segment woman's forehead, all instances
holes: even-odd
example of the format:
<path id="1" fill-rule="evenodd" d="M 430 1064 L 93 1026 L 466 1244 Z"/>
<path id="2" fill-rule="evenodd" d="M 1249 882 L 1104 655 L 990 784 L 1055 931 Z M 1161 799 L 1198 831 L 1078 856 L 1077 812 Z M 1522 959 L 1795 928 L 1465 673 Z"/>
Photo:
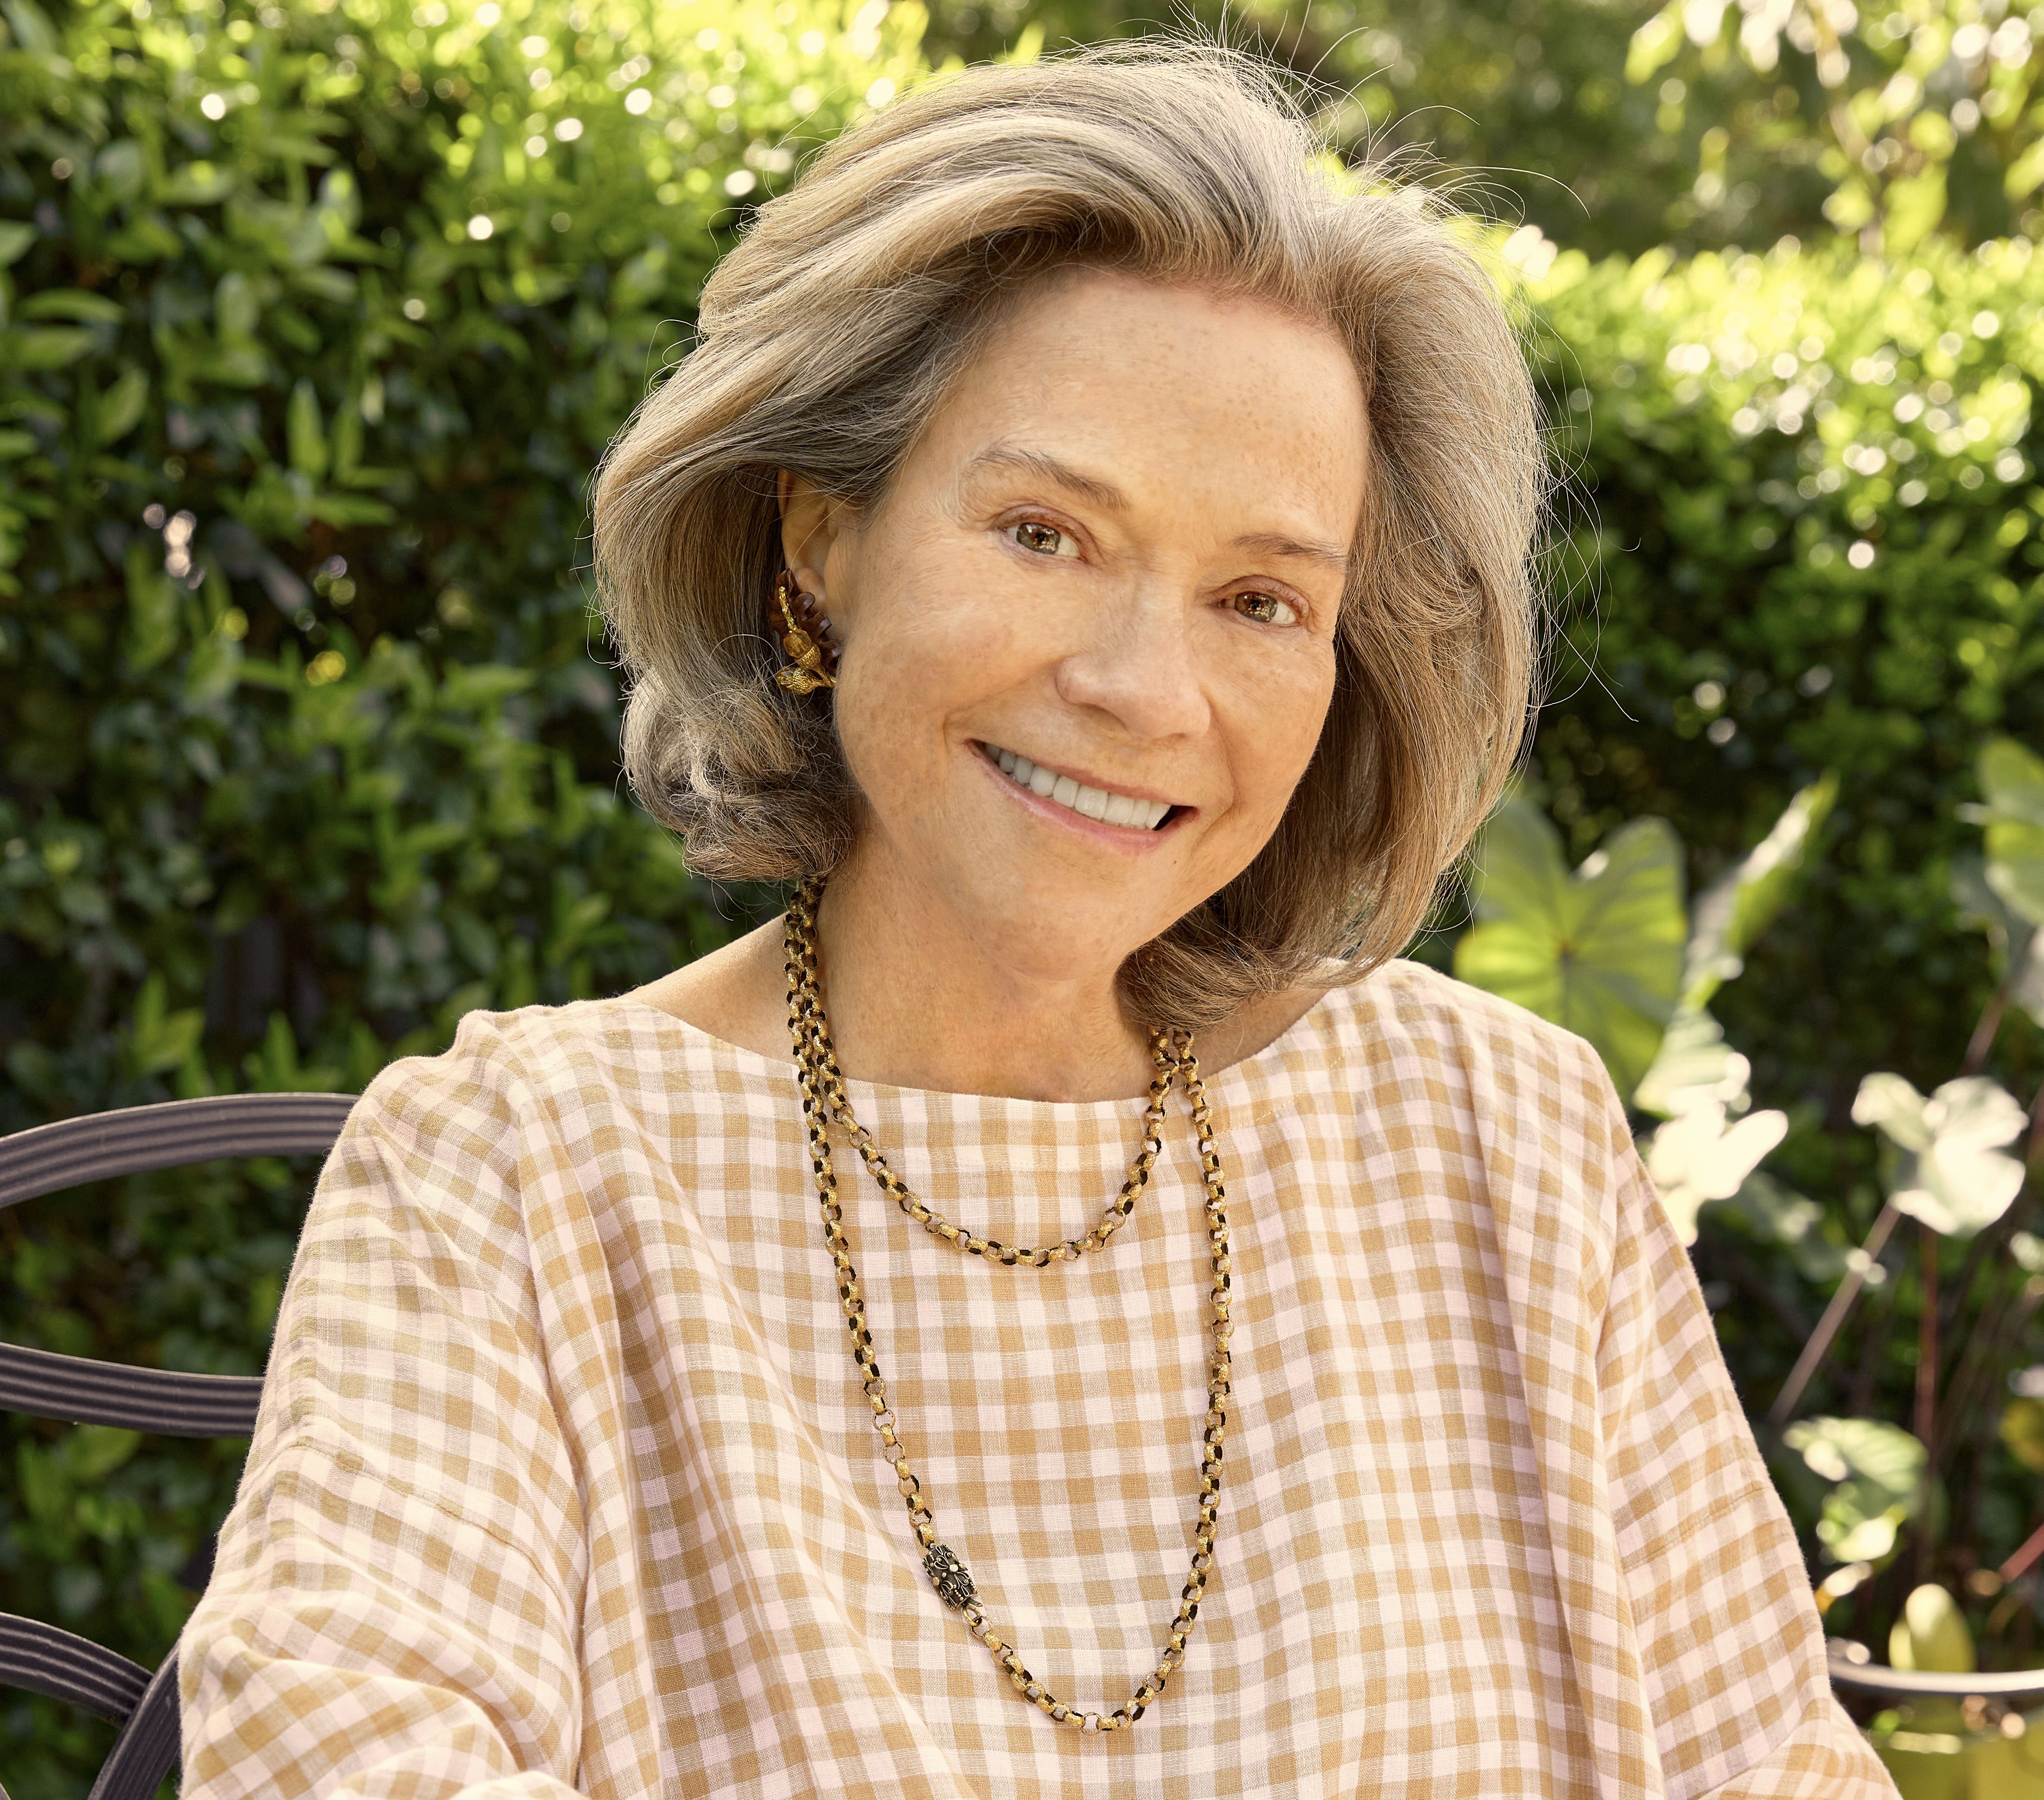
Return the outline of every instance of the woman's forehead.
<path id="1" fill-rule="evenodd" d="M 1262 302 L 1102 274 L 1058 283 L 1031 297 L 984 342 L 931 421 L 924 474 L 967 490 L 1046 484 L 1109 513 L 1125 513 L 1166 490 L 1232 513 L 1278 504 L 1287 516 L 1266 532 L 1308 545 L 1347 543 L 1351 536 L 1366 471 L 1368 427 L 1362 387 L 1347 346 L 1331 329 Z"/>

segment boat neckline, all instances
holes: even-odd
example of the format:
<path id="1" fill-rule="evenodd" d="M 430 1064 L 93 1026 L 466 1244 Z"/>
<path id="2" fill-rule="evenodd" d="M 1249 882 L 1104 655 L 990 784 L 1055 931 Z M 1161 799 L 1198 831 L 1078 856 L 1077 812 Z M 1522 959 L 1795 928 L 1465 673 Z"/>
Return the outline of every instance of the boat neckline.
<path id="1" fill-rule="evenodd" d="M 792 1057 L 774 1056 L 728 1040 L 661 1007 L 623 995 L 571 1002 L 571 1008 L 650 1017 L 677 1034 L 750 1073 L 793 1082 L 797 1066 Z M 1145 1104 L 1144 1094 L 1095 1100 L 1060 1101 L 903 1086 L 847 1075 L 847 1087 L 879 1099 L 1032 1110 L 1077 1115 L 1120 1111 Z M 1348 996 L 1354 983 L 1344 983 L 1327 988 L 1281 1033 L 1258 1050 L 1216 1071 L 1201 1070 L 1204 1080 L 1212 1087 L 1237 1087 L 1249 1082 L 1266 1063 L 1276 1063 L 1298 1042 L 1317 1030 L 1341 998 Z"/>

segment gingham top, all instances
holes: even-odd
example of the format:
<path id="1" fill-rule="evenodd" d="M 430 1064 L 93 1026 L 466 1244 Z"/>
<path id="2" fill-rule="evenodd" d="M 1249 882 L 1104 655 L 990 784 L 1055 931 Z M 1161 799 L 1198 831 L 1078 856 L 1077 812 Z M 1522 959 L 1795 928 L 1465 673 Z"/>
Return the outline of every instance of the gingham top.
<path id="1" fill-rule="evenodd" d="M 1642 1173 L 1602 1066 L 1580 1040 L 1420 967 L 1398 963 L 1325 997 L 1274 1044 L 1211 1079 L 1234 1234 L 1233 1387 L 1216 1567 L 1185 1667 L 1132 1729 L 1083 1736 L 1029 1706 L 930 1587 L 857 1380 L 818 1221 L 792 1068 L 628 1000 L 469 1016 L 447 1054 L 393 1064 L 363 1098 L 323 1172 L 282 1308 L 258 1429 L 212 1582 L 182 1640 L 185 1796 L 874 1796 L 878 1800 L 1207 1800 L 1207 1797 L 1890 1796 L 1892 1787 L 1832 1698 L 1803 1561 L 1735 1398 L 1689 1265 Z M 1207 1244 L 1191 1130 L 1177 1098 L 1151 1190 L 1108 1252 L 1036 1271 L 962 1256 L 904 1217 L 841 1150 L 840 1187 L 878 1351 L 942 1538 L 962 1556 L 997 1626 L 1062 1695 L 1106 1711 L 1155 1667 L 1190 1556 L 1208 1351 Z M 1119 1183 L 1140 1137 L 1141 1100 L 1057 1105 L 850 1083 L 854 1105 L 912 1188 L 956 1220 L 1011 1242 L 1052 1241 L 1089 1225 Z"/>

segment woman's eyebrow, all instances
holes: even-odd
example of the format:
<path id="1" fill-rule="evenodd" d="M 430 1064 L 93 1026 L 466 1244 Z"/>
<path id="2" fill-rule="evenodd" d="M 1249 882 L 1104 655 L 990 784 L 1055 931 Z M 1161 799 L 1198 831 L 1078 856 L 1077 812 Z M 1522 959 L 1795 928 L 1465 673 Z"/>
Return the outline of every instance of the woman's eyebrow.
<path id="1" fill-rule="evenodd" d="M 1122 490 L 1103 479 L 1086 475 L 1047 452 L 1010 444 L 993 444 L 976 453 L 962 467 L 961 480 L 967 479 L 985 467 L 1013 469 L 1038 475 L 1083 497 L 1107 510 L 1125 511 L 1129 502 Z M 1346 548 L 1317 541 L 1304 540 L 1276 533 L 1252 533 L 1235 538 L 1233 548 L 1254 554 L 1312 561 L 1345 571 L 1350 559 Z"/>
<path id="2" fill-rule="evenodd" d="M 996 467 L 1016 469 L 1044 478 L 1108 510 L 1126 510 L 1128 498 L 1120 489 L 1105 479 L 1082 473 L 1046 452 L 1005 444 L 997 444 L 982 450 L 968 460 L 961 471 L 961 479 L 969 478 L 983 468 Z"/>
<path id="3" fill-rule="evenodd" d="M 1234 548 L 1255 554 L 1313 561 L 1346 571 L 1350 558 L 1347 549 L 1322 542 L 1301 540 L 1277 533 L 1251 533 L 1235 539 Z"/>

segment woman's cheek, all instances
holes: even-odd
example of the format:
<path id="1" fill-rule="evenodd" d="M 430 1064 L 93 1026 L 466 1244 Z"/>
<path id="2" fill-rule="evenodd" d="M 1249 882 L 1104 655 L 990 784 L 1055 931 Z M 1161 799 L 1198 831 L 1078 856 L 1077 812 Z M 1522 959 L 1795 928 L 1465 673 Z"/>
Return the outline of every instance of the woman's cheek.
<path id="1" fill-rule="evenodd" d="M 1238 737 L 1236 766 L 1244 771 L 1244 786 L 1256 791 L 1275 814 L 1281 813 L 1310 763 L 1319 741 L 1332 695 L 1335 668 L 1332 647 L 1312 639 L 1271 659 L 1231 717 Z"/>

